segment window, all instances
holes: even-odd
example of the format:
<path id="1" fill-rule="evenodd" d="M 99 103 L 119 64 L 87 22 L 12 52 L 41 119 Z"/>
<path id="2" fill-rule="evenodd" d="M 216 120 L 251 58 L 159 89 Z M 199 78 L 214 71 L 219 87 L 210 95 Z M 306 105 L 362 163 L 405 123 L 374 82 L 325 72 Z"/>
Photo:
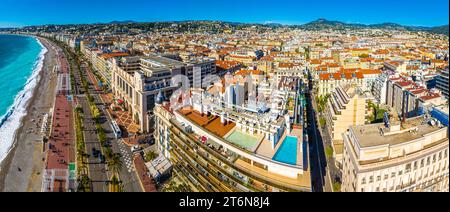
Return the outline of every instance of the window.
<path id="1" fill-rule="evenodd" d="M 381 176 L 377 176 L 377 181 L 381 181 Z"/>
<path id="2" fill-rule="evenodd" d="M 373 176 L 370 176 L 369 181 L 369 183 L 373 183 Z"/>
<path id="3" fill-rule="evenodd" d="M 423 168 L 424 166 L 424 159 L 422 159 L 421 162 L 421 166 L 419 167 Z"/>
<path id="4" fill-rule="evenodd" d="M 391 173 L 391 178 L 394 178 L 396 175 L 396 173 L 394 172 Z"/>
<path id="5" fill-rule="evenodd" d="M 427 166 L 430 165 L 430 157 L 427 157 Z"/>
<path id="6" fill-rule="evenodd" d="M 407 164 L 405 169 L 406 169 L 405 173 L 409 173 L 411 170 L 411 164 L 409 164 L 411 163 Z"/>
<path id="7" fill-rule="evenodd" d="M 402 175 L 403 173 L 403 171 L 401 169 L 398 173 L 398 175 Z"/>
<path id="8" fill-rule="evenodd" d="M 366 177 L 362 178 L 362 184 L 366 184 L 366 178 L 364 178 Z"/>
<path id="9" fill-rule="evenodd" d="M 433 163 L 437 162 L 436 161 L 436 154 L 434 154 L 433 157 Z"/>
<path id="10" fill-rule="evenodd" d="M 389 177 L 389 175 L 387 174 L 384 175 L 384 180 L 387 180 Z"/>
<path id="11" fill-rule="evenodd" d="M 417 161 L 415 161 L 414 164 L 414 170 L 417 170 Z"/>

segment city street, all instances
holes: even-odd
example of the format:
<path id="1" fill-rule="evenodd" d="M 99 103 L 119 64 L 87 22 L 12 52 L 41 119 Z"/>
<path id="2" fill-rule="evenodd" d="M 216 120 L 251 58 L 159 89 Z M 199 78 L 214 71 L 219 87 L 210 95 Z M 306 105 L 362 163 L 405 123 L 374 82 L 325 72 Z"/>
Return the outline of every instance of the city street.
<path id="1" fill-rule="evenodd" d="M 100 121 L 103 128 L 105 132 L 107 138 L 107 142 L 111 147 L 114 153 L 120 153 L 123 167 L 119 172 L 119 177 L 123 184 L 125 192 L 138 192 L 142 191 L 139 181 L 134 171 L 134 168 L 132 162 L 132 153 L 129 146 L 123 145 L 120 139 L 116 139 L 114 133 L 112 129 L 112 118 L 107 110 L 108 105 L 106 105 L 101 97 L 102 91 L 96 87 L 97 83 L 95 78 L 90 70 L 86 64 L 81 64 L 82 72 L 87 80 L 90 82 L 89 87 L 89 92 L 94 99 L 95 104 L 96 104 L 100 111 Z"/>
<path id="2" fill-rule="evenodd" d="M 324 149 L 324 145 L 320 131 L 318 129 L 316 116 L 313 105 L 314 97 L 312 96 L 313 84 L 310 80 L 309 87 L 309 91 L 306 96 L 307 104 L 307 127 L 310 149 L 310 160 L 312 184 L 312 190 L 315 192 L 332 192 L 332 188 L 331 183 L 327 174 L 327 162 L 325 153 Z"/>
<path id="3" fill-rule="evenodd" d="M 101 150 L 101 145 L 99 141 L 94 119 L 90 110 L 87 98 L 82 83 L 77 67 L 73 64 L 71 64 L 71 67 L 74 78 L 75 84 L 75 94 L 77 98 L 78 103 L 82 108 L 84 116 L 83 131 L 84 139 L 86 146 L 86 153 L 88 156 L 87 163 L 89 172 L 89 176 L 91 180 L 91 187 L 93 192 L 108 192 L 108 187 L 107 183 L 108 181 L 108 177 L 106 171 L 106 164 L 101 162 L 100 158 L 93 156 L 97 154 L 93 153 Z"/>

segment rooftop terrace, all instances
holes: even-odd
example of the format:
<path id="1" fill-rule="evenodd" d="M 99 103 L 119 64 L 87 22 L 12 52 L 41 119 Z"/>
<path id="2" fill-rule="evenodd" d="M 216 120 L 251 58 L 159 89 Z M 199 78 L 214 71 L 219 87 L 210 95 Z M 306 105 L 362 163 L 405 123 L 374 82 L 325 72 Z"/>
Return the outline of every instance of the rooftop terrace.
<path id="1" fill-rule="evenodd" d="M 384 123 L 368 125 L 356 126 L 351 126 L 350 128 L 354 133 L 361 147 L 367 147 L 385 145 L 395 145 L 414 140 L 423 137 L 427 134 L 431 133 L 440 129 L 439 127 L 429 125 L 423 117 L 414 117 L 416 118 L 409 119 L 404 123 L 402 125 L 400 131 L 395 132 L 391 132 L 388 128 L 385 127 Z M 380 132 L 381 128 L 384 132 L 384 136 Z"/>

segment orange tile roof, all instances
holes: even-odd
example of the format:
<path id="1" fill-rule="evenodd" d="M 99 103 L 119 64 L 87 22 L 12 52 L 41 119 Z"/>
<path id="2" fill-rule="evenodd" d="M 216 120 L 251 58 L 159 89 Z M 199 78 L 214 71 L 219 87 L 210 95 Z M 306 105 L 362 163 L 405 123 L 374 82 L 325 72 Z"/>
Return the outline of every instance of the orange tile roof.
<path id="1" fill-rule="evenodd" d="M 429 93 L 428 95 L 420 97 L 420 99 L 424 100 L 425 101 L 441 97 L 441 95 L 436 93 Z"/>
<path id="2" fill-rule="evenodd" d="M 333 78 L 337 80 L 341 80 L 342 78 L 342 73 L 338 73 L 340 72 L 336 73 L 333 73 Z"/>
<path id="3" fill-rule="evenodd" d="M 239 65 L 240 65 L 240 63 L 236 61 L 231 61 L 217 60 L 216 62 L 216 66 L 221 68 L 224 69 L 229 69 L 233 67 L 235 67 Z"/>
<path id="4" fill-rule="evenodd" d="M 273 57 L 269 56 L 265 56 L 260 59 L 262 61 L 273 61 L 274 60 Z"/>
<path id="5" fill-rule="evenodd" d="M 325 73 L 323 74 L 319 74 L 319 79 L 322 80 L 329 80 L 330 78 L 330 74 L 329 73 Z"/>
<path id="6" fill-rule="evenodd" d="M 389 52 L 389 51 L 384 49 L 380 49 L 376 51 L 375 54 L 388 54 Z"/>
<path id="7" fill-rule="evenodd" d="M 262 71 L 258 70 L 240 70 L 236 72 L 235 75 L 250 75 L 248 74 L 255 75 L 262 75 L 263 73 Z"/>
<path id="8" fill-rule="evenodd" d="M 339 67 L 340 65 L 336 63 L 328 63 L 327 66 L 333 68 Z"/>
<path id="9" fill-rule="evenodd" d="M 278 67 L 279 65 L 279 68 L 293 68 L 294 64 L 292 63 L 279 63 Z"/>
<path id="10" fill-rule="evenodd" d="M 353 77 L 352 73 L 344 73 L 345 78 L 348 79 L 352 79 Z"/>
<path id="11" fill-rule="evenodd" d="M 129 56 L 129 54 L 124 52 L 119 52 L 115 53 L 108 53 L 100 55 L 100 57 L 105 58 L 103 59 L 107 59 L 117 57 L 124 57 Z"/>
<path id="12" fill-rule="evenodd" d="M 374 74 L 381 74 L 382 72 L 381 70 L 375 69 L 361 69 L 360 72 L 365 75 Z"/>
<path id="13" fill-rule="evenodd" d="M 316 59 L 312 59 L 311 61 L 310 59 L 310 64 L 321 64 L 321 60 Z"/>
<path id="14" fill-rule="evenodd" d="M 256 58 L 252 56 L 248 56 L 234 55 L 228 55 L 232 58 L 245 59 L 253 59 Z"/>
<path id="15" fill-rule="evenodd" d="M 361 79 L 365 78 L 364 77 L 364 74 L 361 72 L 357 72 L 355 73 L 356 77 L 356 78 Z"/>

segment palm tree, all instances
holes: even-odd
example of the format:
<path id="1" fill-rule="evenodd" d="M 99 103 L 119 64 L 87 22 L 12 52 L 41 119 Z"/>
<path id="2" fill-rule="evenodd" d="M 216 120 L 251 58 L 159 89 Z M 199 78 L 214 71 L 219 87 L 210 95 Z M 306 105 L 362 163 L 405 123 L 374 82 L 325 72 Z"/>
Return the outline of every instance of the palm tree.
<path id="1" fill-rule="evenodd" d="M 121 159 L 121 155 L 117 153 L 112 155 L 108 162 L 108 166 L 109 170 L 113 173 L 111 178 L 110 191 L 113 192 L 119 192 L 120 190 L 120 180 L 118 176 L 119 171 L 123 168 L 123 163 Z"/>
<path id="2" fill-rule="evenodd" d="M 90 190 L 90 180 L 88 176 L 83 174 L 80 179 L 79 181 L 78 190 L 80 192 L 89 192 Z"/>
<path id="3" fill-rule="evenodd" d="M 375 104 L 371 101 L 369 101 L 368 106 L 373 109 L 374 119 L 374 121 L 376 121 L 378 117 L 378 114 L 381 110 L 380 104 Z"/>
<path id="4" fill-rule="evenodd" d="M 120 190 L 120 182 L 117 176 L 113 175 L 111 179 L 109 190 L 109 192 L 119 192 Z"/>
<path id="5" fill-rule="evenodd" d="M 317 100 L 318 110 L 321 114 L 325 109 L 326 104 L 331 95 L 330 94 L 326 94 L 328 95 L 322 96 L 324 95 L 318 96 L 316 102 Z"/>
<path id="6" fill-rule="evenodd" d="M 114 154 L 111 148 L 105 148 L 104 155 L 105 153 L 105 156 L 108 160 L 113 157 Z"/>
<path id="7" fill-rule="evenodd" d="M 377 105 L 373 105 L 375 119 L 379 118 L 378 117 L 378 113 L 380 112 L 381 108 L 379 104 L 375 104 Z"/>
<path id="8" fill-rule="evenodd" d="M 119 172 L 123 167 L 123 163 L 121 159 L 121 155 L 118 153 L 115 154 L 114 153 L 108 162 L 108 166 L 109 170 L 113 172 L 113 175 L 119 173 Z"/>

